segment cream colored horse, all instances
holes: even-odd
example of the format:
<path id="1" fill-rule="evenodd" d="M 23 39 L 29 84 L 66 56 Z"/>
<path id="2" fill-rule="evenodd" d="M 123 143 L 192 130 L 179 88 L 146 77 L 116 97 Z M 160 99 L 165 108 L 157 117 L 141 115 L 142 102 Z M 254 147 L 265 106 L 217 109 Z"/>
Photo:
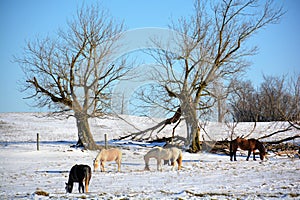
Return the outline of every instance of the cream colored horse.
<path id="1" fill-rule="evenodd" d="M 122 153 L 119 149 L 115 148 L 112 148 L 112 149 L 105 150 L 107 149 L 102 149 L 98 154 L 96 158 L 95 158 L 93 162 L 94 166 L 94 170 L 95 172 L 98 167 L 100 162 L 101 167 L 101 171 L 104 172 L 105 172 L 105 170 L 104 166 L 106 161 L 116 161 L 116 162 L 118 166 L 118 172 L 122 171 L 121 170 L 121 167 Z"/>
<path id="2" fill-rule="evenodd" d="M 182 169 L 181 168 L 182 162 L 182 151 L 179 149 L 175 147 L 167 148 L 165 149 L 160 147 L 156 147 L 147 152 L 148 153 L 144 156 L 145 164 L 145 170 L 150 170 L 149 166 L 149 162 L 150 158 L 155 158 L 157 161 L 157 170 L 162 171 L 162 160 L 171 160 L 172 170 L 176 169 L 175 168 L 175 162 L 177 162 L 178 166 L 178 170 Z"/>

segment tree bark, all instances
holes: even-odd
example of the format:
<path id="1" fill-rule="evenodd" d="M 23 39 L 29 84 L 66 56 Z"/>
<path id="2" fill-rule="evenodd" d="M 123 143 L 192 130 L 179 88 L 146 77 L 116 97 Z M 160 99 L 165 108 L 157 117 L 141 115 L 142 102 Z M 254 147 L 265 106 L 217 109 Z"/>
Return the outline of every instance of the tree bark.
<path id="1" fill-rule="evenodd" d="M 196 107 L 195 109 L 194 104 L 189 102 L 189 103 L 184 104 L 183 107 L 184 116 L 186 117 L 187 135 L 187 142 L 189 142 L 189 151 L 195 153 L 201 151 L 200 137 L 200 133 L 198 129 L 198 124 Z"/>
<path id="2" fill-rule="evenodd" d="M 79 113 L 75 113 L 76 122 L 78 131 L 78 140 L 77 145 L 81 145 L 80 144 L 86 149 L 91 150 L 95 150 L 99 149 L 99 147 L 95 142 L 92 135 L 89 127 L 88 116 L 85 114 Z"/>
<path id="3" fill-rule="evenodd" d="M 197 124 L 196 125 L 193 121 L 187 120 L 186 119 L 187 131 L 190 136 L 189 137 L 191 140 L 189 150 L 189 152 L 194 153 L 196 153 L 202 150 L 200 142 L 200 132 L 199 132 Z"/>

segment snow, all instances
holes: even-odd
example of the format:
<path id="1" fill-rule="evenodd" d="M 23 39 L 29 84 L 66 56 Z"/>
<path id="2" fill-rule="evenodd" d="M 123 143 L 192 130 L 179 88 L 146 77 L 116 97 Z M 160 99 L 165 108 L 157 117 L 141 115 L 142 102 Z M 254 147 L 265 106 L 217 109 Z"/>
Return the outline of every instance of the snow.
<path id="1" fill-rule="evenodd" d="M 150 171 L 144 171 L 144 162 L 143 157 L 152 146 L 147 142 L 121 141 L 109 141 L 120 146 L 123 156 L 121 172 L 117 172 L 117 165 L 113 162 L 106 163 L 106 172 L 93 172 L 88 194 L 78 194 L 78 186 L 76 182 L 72 194 L 66 194 L 64 188 L 68 178 L 68 172 L 74 164 L 89 164 L 92 168 L 92 161 L 96 156 L 98 152 L 94 151 L 85 151 L 69 147 L 77 141 L 77 132 L 74 118 L 58 119 L 43 117 L 44 113 L 0 113 L 0 195 L 0 199 L 213 199 L 276 199 L 280 198 L 291 199 L 300 199 L 300 159 L 272 155 L 267 161 L 255 161 L 251 159 L 247 162 L 244 155 L 238 152 L 237 162 L 229 162 L 229 156 L 202 152 L 197 154 L 183 153 L 183 169 L 179 171 L 172 171 L 170 166 L 164 165 L 162 173 L 156 170 L 156 160 L 150 160 Z M 111 117 L 90 120 L 91 128 L 96 141 L 102 144 L 104 133 L 108 134 L 109 139 L 114 139 L 133 132 L 134 128 L 117 118 Z M 283 128 L 284 124 L 261 123 L 257 125 L 254 137 L 263 135 Z M 131 123 L 142 130 L 160 121 L 139 117 L 127 116 Z M 225 126 L 216 128 L 214 123 L 207 124 L 207 130 L 222 131 L 215 134 L 216 138 L 228 138 L 228 131 Z M 236 129 L 236 133 L 242 135 L 251 132 L 253 124 L 245 123 Z M 172 131 L 172 127 L 166 127 L 159 136 L 168 136 Z M 176 129 L 176 134 L 184 135 L 185 128 L 183 124 Z M 36 150 L 36 133 L 40 134 L 40 151 Z M 49 196 L 36 195 L 38 190 L 47 192 Z M 296 134 L 295 130 L 283 134 Z"/>

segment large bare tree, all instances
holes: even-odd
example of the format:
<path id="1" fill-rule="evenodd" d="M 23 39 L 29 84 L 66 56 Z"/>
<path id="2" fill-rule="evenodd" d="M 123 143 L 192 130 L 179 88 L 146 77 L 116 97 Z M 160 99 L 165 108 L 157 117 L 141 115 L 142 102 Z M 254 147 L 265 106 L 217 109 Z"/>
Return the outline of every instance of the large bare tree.
<path id="1" fill-rule="evenodd" d="M 190 17 L 186 18 L 182 18 L 172 24 L 170 28 L 178 32 L 171 40 L 169 48 L 166 48 L 165 43 L 154 38 L 153 41 L 157 47 L 155 50 L 151 49 L 150 53 L 161 67 L 155 75 L 165 92 L 163 100 L 169 103 L 171 98 L 179 100 L 182 116 L 186 119 L 188 143 L 192 152 L 196 152 L 200 150 L 198 122 L 200 111 L 204 112 L 213 106 L 217 100 L 227 94 L 216 94 L 213 89 L 214 85 L 222 83 L 221 85 L 225 88 L 229 87 L 231 80 L 242 73 L 250 64 L 245 60 L 249 56 L 254 55 L 257 51 L 257 47 L 251 47 L 246 43 L 250 37 L 269 24 L 277 23 L 280 18 L 283 14 L 282 8 L 275 5 L 273 1 L 266 1 L 264 5 L 259 5 L 263 1 L 251 0 L 238 0 L 206 1 L 196 0 L 194 14 Z M 230 91 L 224 89 L 218 91 Z M 154 97 L 157 101 L 160 97 Z"/>
<path id="2" fill-rule="evenodd" d="M 59 30 L 55 38 L 48 37 L 44 39 L 38 37 L 34 40 L 29 42 L 25 48 L 23 55 L 14 59 L 19 63 L 23 70 L 25 75 L 24 89 L 34 101 L 35 106 L 46 107 L 57 112 L 66 111 L 71 111 L 76 119 L 78 131 L 78 143 L 88 149 L 97 149 L 98 147 L 95 143 L 89 127 L 88 118 L 105 114 L 110 98 L 110 87 L 115 80 L 119 79 L 125 75 L 127 71 L 125 59 L 117 59 L 113 56 L 118 47 L 117 43 L 121 36 L 123 29 L 123 23 L 118 23 L 109 15 L 107 11 L 103 10 L 98 6 L 82 6 L 72 20 L 68 21 L 66 30 Z"/>

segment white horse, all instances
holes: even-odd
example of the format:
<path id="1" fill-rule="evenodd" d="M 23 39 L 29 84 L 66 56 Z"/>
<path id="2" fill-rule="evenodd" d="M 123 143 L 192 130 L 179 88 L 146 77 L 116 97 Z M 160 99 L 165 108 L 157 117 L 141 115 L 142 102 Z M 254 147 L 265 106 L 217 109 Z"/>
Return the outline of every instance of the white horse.
<path id="1" fill-rule="evenodd" d="M 105 172 L 105 170 L 104 166 L 106 161 L 116 161 L 116 162 L 118 166 L 118 172 L 122 171 L 121 170 L 121 167 L 122 153 L 119 149 L 115 148 L 112 148 L 112 149 L 105 150 L 107 149 L 102 149 L 94 160 L 93 162 L 94 166 L 94 170 L 95 172 L 98 167 L 100 162 L 101 166 L 101 171 L 104 172 Z"/>
<path id="2" fill-rule="evenodd" d="M 157 170 L 162 171 L 162 164 L 161 160 L 171 160 L 172 170 L 176 169 L 175 168 L 175 162 L 177 162 L 178 166 L 178 170 L 182 169 L 181 168 L 182 162 L 182 151 L 179 149 L 175 147 L 167 148 L 165 149 L 160 147 L 156 147 L 147 152 L 148 153 L 144 156 L 145 164 L 145 170 L 150 170 L 149 166 L 149 162 L 150 158 L 155 158 L 157 161 Z"/>

